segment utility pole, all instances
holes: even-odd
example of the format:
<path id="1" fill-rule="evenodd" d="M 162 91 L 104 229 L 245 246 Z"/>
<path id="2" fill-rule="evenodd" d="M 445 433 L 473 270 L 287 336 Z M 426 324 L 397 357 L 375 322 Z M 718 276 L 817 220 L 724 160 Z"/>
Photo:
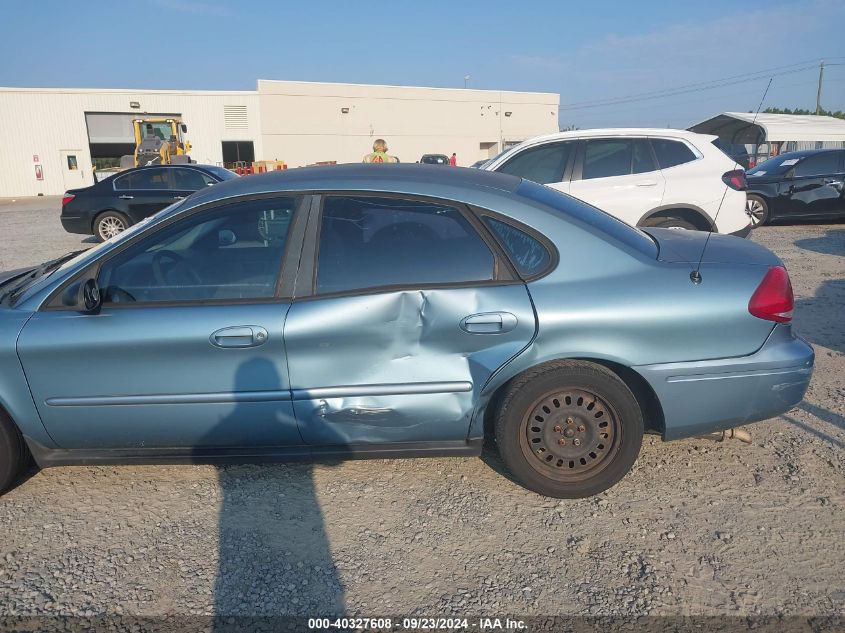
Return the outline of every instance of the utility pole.
<path id="1" fill-rule="evenodd" d="M 464 78 L 464 87 L 465 89 L 468 87 L 468 83 L 471 77 L 469 76 L 471 75 L 465 75 Z"/>
<path id="2" fill-rule="evenodd" d="M 816 107 L 816 115 L 819 115 L 821 112 L 821 103 L 822 85 L 824 69 L 824 61 L 822 60 L 819 67 L 819 74 L 817 94 Z"/>

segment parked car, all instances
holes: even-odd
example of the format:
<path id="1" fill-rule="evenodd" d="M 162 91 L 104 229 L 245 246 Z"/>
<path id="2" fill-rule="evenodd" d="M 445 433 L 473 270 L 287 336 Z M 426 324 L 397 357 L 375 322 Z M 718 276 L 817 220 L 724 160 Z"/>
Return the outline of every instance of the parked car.
<path id="1" fill-rule="evenodd" d="M 594 205 L 634 226 L 692 229 L 744 236 L 750 232 L 750 222 L 746 212 L 745 173 L 713 143 L 718 137 L 671 129 L 596 129 L 563 132 L 528 140 L 506 151 L 480 168 L 512 174 L 544 184 Z"/>
<path id="2" fill-rule="evenodd" d="M 493 438 L 509 471 L 527 488 L 554 497 L 592 496 L 617 482 L 635 462 L 645 430 L 669 440 L 694 436 L 777 415 L 801 400 L 811 377 L 814 351 L 791 330 L 793 296 L 783 262 L 760 244 L 725 236 L 651 228 L 641 231 L 558 191 L 510 175 L 418 165 L 346 165 L 275 172 L 214 185 L 88 251 L 5 275 L 0 287 L 0 489 L 10 485 L 29 451 L 38 465 L 235 461 L 257 459 L 479 455 L 485 435 Z"/>
<path id="3" fill-rule="evenodd" d="M 232 172 L 219 166 L 192 164 L 187 165 L 166 165 L 128 169 L 85 188 L 73 189 L 66 191 L 62 200 L 61 222 L 66 232 L 93 235 L 100 240 L 107 240 L 139 221 L 207 186 L 238 177 Z"/>
<path id="4" fill-rule="evenodd" d="M 748 212 L 755 227 L 773 220 L 795 220 L 806 219 L 825 220 L 845 217 L 845 150 L 807 150 L 781 154 L 760 164 L 748 172 Z"/>
<path id="5" fill-rule="evenodd" d="M 449 166 L 449 158 L 447 155 L 437 154 L 424 154 L 418 162 L 422 164 L 438 165 L 442 165 Z"/>

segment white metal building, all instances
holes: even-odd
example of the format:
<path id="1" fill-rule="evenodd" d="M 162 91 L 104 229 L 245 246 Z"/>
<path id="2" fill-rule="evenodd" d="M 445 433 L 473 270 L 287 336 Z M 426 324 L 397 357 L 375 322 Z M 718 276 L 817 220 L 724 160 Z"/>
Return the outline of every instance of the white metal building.
<path id="1" fill-rule="evenodd" d="M 760 113 L 726 112 L 694 125 L 689 128 L 693 132 L 717 135 L 723 142 L 731 144 L 743 144 L 751 147 L 753 154 L 766 156 L 773 152 L 778 153 L 810 149 L 828 149 L 845 148 L 845 120 L 826 116 Z"/>
<path id="2" fill-rule="evenodd" d="M 0 197 L 51 195 L 94 183 L 93 169 L 113 164 L 120 155 L 131 153 L 134 143 L 131 120 L 148 116 L 174 117 L 187 125 L 187 138 L 192 144 L 191 157 L 198 162 L 216 164 L 256 160 L 284 160 L 291 168 L 324 161 L 357 162 L 372 149 L 373 140 L 383 137 L 402 162 L 415 162 L 425 153 L 457 154 L 459 166 L 494 156 L 505 147 L 530 137 L 558 131 L 558 94 L 259 80 L 257 91 L 211 91 L 0 88 Z"/>

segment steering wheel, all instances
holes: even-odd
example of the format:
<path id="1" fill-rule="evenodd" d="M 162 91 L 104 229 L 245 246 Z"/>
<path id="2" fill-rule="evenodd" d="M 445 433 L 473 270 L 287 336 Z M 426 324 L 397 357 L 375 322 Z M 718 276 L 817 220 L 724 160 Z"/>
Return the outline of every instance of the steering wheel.
<path id="1" fill-rule="evenodd" d="M 186 281 L 195 286 L 201 286 L 203 282 L 196 272 L 189 266 L 184 257 L 173 251 L 164 249 L 156 252 L 153 257 L 152 262 L 152 267 L 153 275 L 156 281 L 160 286 L 167 287 L 176 284 L 180 284 Z M 166 273 L 162 264 L 165 259 L 171 260 L 172 264 Z M 172 276 L 178 274 L 177 279 L 167 279 L 168 275 Z M 175 292 L 175 288 L 170 290 Z"/>

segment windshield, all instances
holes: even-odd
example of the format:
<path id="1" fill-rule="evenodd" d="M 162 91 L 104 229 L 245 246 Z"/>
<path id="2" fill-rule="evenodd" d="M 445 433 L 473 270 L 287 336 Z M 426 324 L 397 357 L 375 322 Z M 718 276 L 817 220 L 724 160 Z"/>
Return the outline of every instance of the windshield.
<path id="1" fill-rule="evenodd" d="M 523 179 L 521 183 L 516 190 L 516 194 L 545 205 L 598 229 L 603 232 L 650 257 L 657 257 L 657 248 L 653 238 L 644 232 L 593 206 L 544 185 L 538 184 L 532 181 Z"/>

